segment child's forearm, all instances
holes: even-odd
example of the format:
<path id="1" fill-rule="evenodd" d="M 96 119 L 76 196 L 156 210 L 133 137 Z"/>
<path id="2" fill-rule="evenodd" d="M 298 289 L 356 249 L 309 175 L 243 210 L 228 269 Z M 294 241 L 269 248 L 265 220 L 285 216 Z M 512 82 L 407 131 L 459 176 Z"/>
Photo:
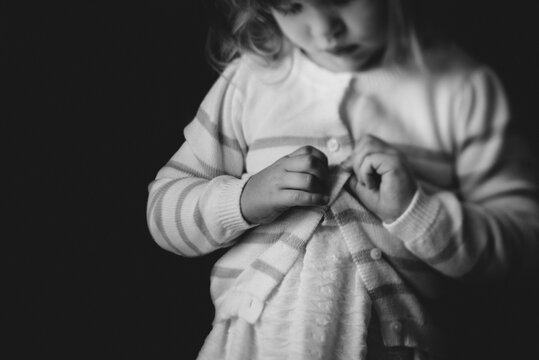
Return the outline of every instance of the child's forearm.
<path id="1" fill-rule="evenodd" d="M 454 167 L 459 187 L 458 193 L 445 192 L 429 195 L 419 191 L 406 212 L 395 222 L 386 226 L 391 232 L 402 239 L 406 247 L 432 267 L 451 277 L 500 280 L 509 274 L 521 278 L 534 272 L 539 256 L 539 192 L 529 152 L 522 147 L 522 140 L 511 137 L 508 130 L 510 116 L 503 91 L 495 76 L 487 71 L 477 71 L 460 91 L 456 109 L 454 138 L 456 151 Z"/>
<path id="2" fill-rule="evenodd" d="M 444 192 L 428 195 L 423 192 L 418 192 L 408 209 L 397 221 L 386 226 L 390 232 L 401 238 L 408 249 L 428 264 L 445 275 L 458 278 L 500 280 L 509 274 L 522 279 L 533 272 L 539 257 L 539 192 L 529 152 L 523 148 L 521 139 L 511 138 L 508 129 L 510 115 L 504 93 L 496 77 L 489 70 L 480 70 L 473 74 L 455 96 L 454 141 L 456 150 L 454 167 L 459 187 L 458 193 Z"/>
<path id="3" fill-rule="evenodd" d="M 218 248 L 229 245 L 250 226 L 242 217 L 240 209 L 240 196 L 247 178 L 244 174 L 246 146 L 242 139 L 241 126 L 236 122 L 240 120 L 242 95 L 234 85 L 235 66 L 231 66 L 219 77 L 206 96 L 193 120 L 184 130 L 185 142 L 172 158 L 159 172 L 154 182 L 150 185 L 147 218 L 149 229 L 156 242 L 165 249 L 186 256 L 196 256 L 208 253 Z"/>
<path id="4" fill-rule="evenodd" d="M 159 173 L 156 180 L 150 184 L 147 214 L 148 227 L 156 242 L 165 249 L 184 256 L 197 256 L 209 253 L 230 243 L 250 227 L 242 217 L 239 206 L 239 198 L 246 179 L 241 179 L 234 176 L 224 174 L 211 178 L 209 172 L 198 165 L 198 161 L 187 145 L 184 145 Z"/>
<path id="5" fill-rule="evenodd" d="M 465 280 L 478 281 L 500 280 L 511 274 L 520 278 L 532 272 L 539 254 L 539 210 L 535 202 L 520 194 L 509 194 L 501 195 L 482 204 L 460 202 L 454 194 L 447 192 L 429 196 L 420 192 L 411 207 L 409 212 L 395 223 L 385 226 L 394 234 L 401 238 L 408 249 L 433 268 L 448 276 Z"/>

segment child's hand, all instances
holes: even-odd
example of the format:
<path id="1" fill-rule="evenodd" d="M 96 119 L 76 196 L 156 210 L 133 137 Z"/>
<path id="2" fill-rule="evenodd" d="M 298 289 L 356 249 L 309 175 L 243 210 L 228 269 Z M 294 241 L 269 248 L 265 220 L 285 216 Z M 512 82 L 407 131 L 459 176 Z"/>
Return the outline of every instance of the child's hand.
<path id="1" fill-rule="evenodd" d="M 408 207 L 417 189 L 417 184 L 404 156 L 399 151 L 375 136 L 368 135 L 361 138 L 352 155 L 343 162 L 342 166 L 349 169 L 353 169 L 354 175 L 350 180 L 350 185 L 357 195 L 362 204 L 377 216 L 385 223 L 390 223 L 397 219 Z"/>
<path id="2" fill-rule="evenodd" d="M 305 146 L 282 158 L 253 176 L 247 182 L 242 193 L 240 201 L 241 210 L 244 217 L 250 224 L 263 224 L 271 222 L 282 213 L 293 206 L 308 206 L 325 205 L 329 201 L 325 181 L 328 175 L 328 161 L 326 156 L 316 148 L 309 146 Z"/>

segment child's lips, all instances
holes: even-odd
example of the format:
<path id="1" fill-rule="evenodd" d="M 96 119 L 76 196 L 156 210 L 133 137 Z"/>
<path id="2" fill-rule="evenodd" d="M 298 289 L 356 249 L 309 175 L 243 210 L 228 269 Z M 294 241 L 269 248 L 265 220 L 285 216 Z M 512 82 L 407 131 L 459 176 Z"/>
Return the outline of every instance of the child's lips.
<path id="1" fill-rule="evenodd" d="M 325 51 L 333 55 L 339 56 L 343 56 L 350 55 L 354 53 L 359 49 L 359 46 L 355 44 L 350 44 L 352 45 L 346 45 L 338 46 L 331 48 L 330 48 Z"/>

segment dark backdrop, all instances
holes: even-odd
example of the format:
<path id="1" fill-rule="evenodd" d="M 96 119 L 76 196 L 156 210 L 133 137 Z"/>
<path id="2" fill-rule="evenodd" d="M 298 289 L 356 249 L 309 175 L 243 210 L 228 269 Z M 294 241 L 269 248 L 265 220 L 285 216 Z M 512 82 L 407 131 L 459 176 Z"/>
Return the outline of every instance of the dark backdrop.
<path id="1" fill-rule="evenodd" d="M 0 3 L 3 87 L 9 93 L 3 98 L 4 122 L 7 126 L 5 148 L 8 214 L 3 241 L 4 274 L 2 324 L 9 334 L 2 341 L 13 354 L 9 358 L 27 359 L 31 353 L 59 359 L 68 358 L 193 359 L 210 327 L 213 312 L 209 297 L 209 271 L 218 254 L 189 260 L 161 250 L 152 240 L 146 228 L 145 211 L 148 183 L 182 142 L 182 131 L 217 74 L 205 62 L 204 41 L 209 17 L 202 1 L 138 0 L 127 2 L 74 1 L 64 4 L 46 1 Z M 532 141 L 534 154 L 539 154 L 534 139 L 539 130 L 535 98 L 538 79 L 537 27 L 531 1 L 469 1 L 429 2 L 441 15 L 441 22 L 463 47 L 493 66 L 506 84 L 519 124 Z M 476 332 L 486 354 L 504 356 L 511 348 L 539 359 L 539 352 L 533 343 L 538 334 L 537 292 L 513 295 L 521 300 L 510 307 L 496 303 L 497 295 L 488 295 L 492 312 L 470 311 L 472 323 L 485 323 L 485 333 Z"/>

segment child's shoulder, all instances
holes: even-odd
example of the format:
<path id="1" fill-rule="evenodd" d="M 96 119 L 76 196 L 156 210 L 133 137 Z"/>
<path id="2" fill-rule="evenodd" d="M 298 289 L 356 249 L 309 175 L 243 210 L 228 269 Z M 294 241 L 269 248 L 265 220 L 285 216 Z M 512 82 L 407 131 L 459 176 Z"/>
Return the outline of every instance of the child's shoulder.
<path id="1" fill-rule="evenodd" d="M 488 65 L 477 60 L 462 49 L 455 45 L 445 45 L 425 49 L 422 54 L 424 66 L 420 77 L 424 82 L 428 83 L 431 90 L 442 93 L 451 93 L 449 94 L 461 93 L 463 89 L 476 86 L 483 86 L 497 80 L 497 75 Z"/>
<path id="2" fill-rule="evenodd" d="M 223 69 L 207 94 L 204 101 L 206 107 L 210 107 L 214 104 L 221 104 L 226 103 L 233 104 L 238 108 L 257 108 L 257 105 L 268 103 L 269 99 L 282 97 L 282 94 L 287 93 L 290 82 L 289 77 L 290 70 L 286 70 L 286 64 L 268 66 L 252 56 L 243 55 L 231 61 L 224 69 Z"/>
<path id="3" fill-rule="evenodd" d="M 245 54 L 230 62 L 222 73 L 221 76 L 227 79 L 232 80 L 235 85 L 245 88 L 247 86 L 277 86 L 286 80 L 290 74 L 293 66 L 293 59 L 289 56 L 272 62 L 268 62 L 254 55 Z"/>

